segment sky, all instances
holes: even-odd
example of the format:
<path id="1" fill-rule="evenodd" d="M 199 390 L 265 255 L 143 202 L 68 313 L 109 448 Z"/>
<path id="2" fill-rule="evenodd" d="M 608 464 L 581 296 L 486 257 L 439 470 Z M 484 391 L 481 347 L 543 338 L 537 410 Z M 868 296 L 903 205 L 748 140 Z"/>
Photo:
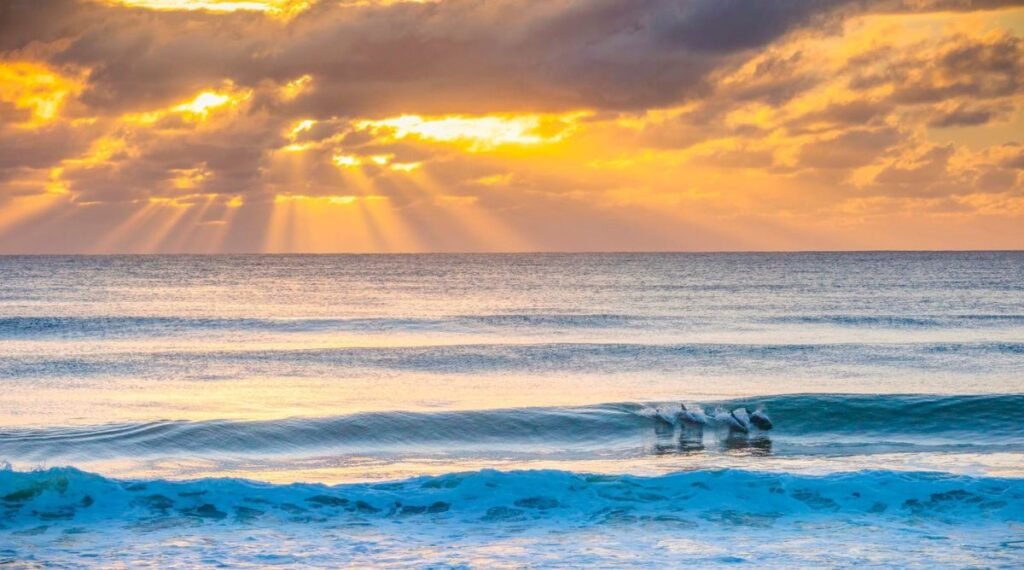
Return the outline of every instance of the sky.
<path id="1" fill-rule="evenodd" d="M 0 253 L 428 252 L 433 251 L 704 251 L 1024 248 L 1024 1 L 972 0 L 266 0 L 3 0 L 0 4 Z"/>

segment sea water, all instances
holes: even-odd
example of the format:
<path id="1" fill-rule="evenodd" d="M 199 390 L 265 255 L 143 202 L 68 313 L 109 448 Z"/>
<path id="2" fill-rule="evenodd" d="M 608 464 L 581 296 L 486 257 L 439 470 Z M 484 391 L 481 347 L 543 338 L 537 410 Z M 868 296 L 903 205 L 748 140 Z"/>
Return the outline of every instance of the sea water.
<path id="1" fill-rule="evenodd" d="M 453 566 L 459 567 L 717 565 L 913 567 L 1020 567 L 1024 562 L 1024 253 L 620 254 L 0 257 L 0 496 L 0 563 L 78 567 Z M 695 430 L 675 417 L 681 402 L 708 412 L 764 408 L 775 429 L 738 434 L 719 421 Z"/>

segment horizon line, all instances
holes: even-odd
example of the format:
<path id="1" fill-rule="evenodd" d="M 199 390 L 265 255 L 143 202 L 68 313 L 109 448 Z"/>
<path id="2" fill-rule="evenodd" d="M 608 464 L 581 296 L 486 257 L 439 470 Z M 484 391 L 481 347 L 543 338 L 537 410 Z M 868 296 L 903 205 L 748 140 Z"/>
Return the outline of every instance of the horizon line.
<path id="1" fill-rule="evenodd" d="M 852 254 L 887 253 L 1024 253 L 1023 249 L 860 249 L 838 250 L 813 249 L 771 250 L 561 250 L 509 251 L 444 251 L 336 252 L 260 252 L 256 251 L 242 252 L 133 252 L 79 253 L 62 252 L 32 253 L 0 252 L 1 257 L 189 257 L 248 256 L 396 256 L 411 256 L 528 255 L 666 255 L 785 254 Z"/>

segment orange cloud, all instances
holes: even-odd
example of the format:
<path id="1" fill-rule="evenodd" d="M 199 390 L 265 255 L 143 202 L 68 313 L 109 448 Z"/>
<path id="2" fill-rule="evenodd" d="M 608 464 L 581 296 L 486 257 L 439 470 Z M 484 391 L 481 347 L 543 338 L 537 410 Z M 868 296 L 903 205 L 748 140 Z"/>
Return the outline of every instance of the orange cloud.
<path id="1" fill-rule="evenodd" d="M 0 37 L 0 234 L 4 248 L 105 251 L 250 250 L 292 251 L 599 249 L 954 247 L 961 235 L 936 229 L 954 223 L 959 233 L 1024 221 L 1020 205 L 1024 189 L 1024 43 L 1024 10 L 992 4 L 861 2 L 833 9 L 804 0 L 770 6 L 753 22 L 741 2 L 584 3 L 557 0 L 527 11 L 520 0 L 486 3 L 452 0 L 425 7 L 412 2 L 134 1 L 73 3 L 40 16 L 17 1 L 10 13 L 25 23 Z M 1021 247 L 1024 236 L 985 230 L 990 247 Z M 67 240 L 55 228 L 74 228 L 82 243 Z"/>
<path id="2" fill-rule="evenodd" d="M 6 115 L 4 122 L 13 125 L 28 128 L 40 127 L 57 119 L 62 108 L 69 98 L 78 94 L 82 88 L 82 83 L 79 78 L 63 75 L 45 64 L 28 61 L 0 61 L 0 117 Z M 3 112 L 5 106 L 8 112 Z"/>

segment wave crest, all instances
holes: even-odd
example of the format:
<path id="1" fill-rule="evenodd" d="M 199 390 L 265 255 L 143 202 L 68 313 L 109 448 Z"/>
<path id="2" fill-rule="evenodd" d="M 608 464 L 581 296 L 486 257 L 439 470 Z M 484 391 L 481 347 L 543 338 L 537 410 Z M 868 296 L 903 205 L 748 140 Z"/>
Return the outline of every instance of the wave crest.
<path id="1" fill-rule="evenodd" d="M 72 521 L 76 524 L 103 523 L 113 520 L 149 524 L 158 519 L 242 522 L 326 522 L 343 518 L 392 519 L 414 516 L 439 517 L 497 523 L 505 521 L 542 520 L 598 524 L 630 517 L 652 519 L 670 514 L 684 517 L 696 524 L 713 524 L 745 518 L 754 521 L 844 513 L 851 515 L 926 518 L 953 523 L 966 518 L 1024 522 L 1024 480 L 953 476 L 940 474 L 870 471 L 820 476 L 774 474 L 737 470 L 697 471 L 654 477 L 590 475 L 559 471 L 496 472 L 488 470 L 383 483 L 330 486 L 308 484 L 270 485 L 231 479 L 210 479 L 186 482 L 154 481 L 116 481 L 68 467 L 34 472 L 0 471 L 0 504 L 4 526 L 20 527 L 46 521 Z"/>

